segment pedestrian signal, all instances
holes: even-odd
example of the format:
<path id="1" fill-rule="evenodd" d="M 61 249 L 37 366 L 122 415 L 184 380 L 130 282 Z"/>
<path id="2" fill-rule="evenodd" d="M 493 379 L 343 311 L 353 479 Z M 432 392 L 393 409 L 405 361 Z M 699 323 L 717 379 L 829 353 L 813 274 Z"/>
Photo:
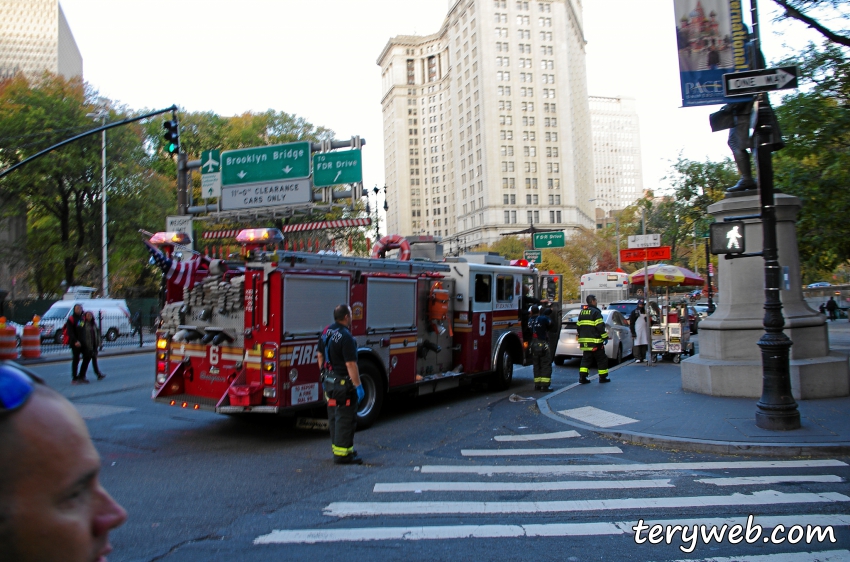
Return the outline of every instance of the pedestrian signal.
<path id="1" fill-rule="evenodd" d="M 742 221 L 731 221 L 729 222 L 718 222 L 710 224 L 710 250 L 712 254 L 740 254 L 745 252 L 745 223 Z"/>

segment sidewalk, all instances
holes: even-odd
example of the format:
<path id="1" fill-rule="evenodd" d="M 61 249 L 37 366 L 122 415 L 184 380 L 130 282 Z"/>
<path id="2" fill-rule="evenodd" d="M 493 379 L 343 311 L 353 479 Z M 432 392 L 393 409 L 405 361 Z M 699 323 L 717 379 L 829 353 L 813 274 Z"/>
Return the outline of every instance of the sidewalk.
<path id="1" fill-rule="evenodd" d="M 786 432 L 764 430 L 754 425 L 757 399 L 715 397 L 682 391 L 680 366 L 669 361 L 655 364 L 650 368 L 645 363 L 637 364 L 630 360 L 611 370 L 611 384 L 600 385 L 595 377 L 591 377 L 592 384 L 580 385 L 576 382 L 538 400 L 541 412 L 557 421 L 626 442 L 658 446 L 669 449 L 731 454 L 753 454 L 777 456 L 850 455 L 850 397 L 797 401 L 802 428 Z M 844 321 L 829 324 L 831 349 L 847 353 L 850 349 L 850 322 Z M 558 382 L 557 370 L 552 381 Z"/>

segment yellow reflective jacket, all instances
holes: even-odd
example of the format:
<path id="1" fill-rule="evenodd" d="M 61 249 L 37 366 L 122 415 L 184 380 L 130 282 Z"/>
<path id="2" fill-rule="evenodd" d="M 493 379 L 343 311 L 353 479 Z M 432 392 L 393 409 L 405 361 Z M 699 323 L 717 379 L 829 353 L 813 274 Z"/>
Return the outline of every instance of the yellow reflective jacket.
<path id="1" fill-rule="evenodd" d="M 582 350 L 589 350 L 600 345 L 604 345 L 608 338 L 607 328 L 600 310 L 593 306 L 583 304 L 577 324 L 578 343 L 580 344 Z"/>

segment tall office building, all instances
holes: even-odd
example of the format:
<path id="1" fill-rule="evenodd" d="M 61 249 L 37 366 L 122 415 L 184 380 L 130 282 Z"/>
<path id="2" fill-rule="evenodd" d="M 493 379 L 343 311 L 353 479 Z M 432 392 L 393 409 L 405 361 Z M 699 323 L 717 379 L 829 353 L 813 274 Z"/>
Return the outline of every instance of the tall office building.
<path id="1" fill-rule="evenodd" d="M 381 68 L 389 232 L 407 235 L 443 236 L 449 250 L 497 241 L 502 234 L 535 226 L 569 231 L 578 227 L 593 228 L 594 195 L 590 114 L 587 94 L 581 0 L 450 0 L 448 15 L 439 31 L 429 36 L 399 36 L 391 38 L 376 61 Z"/>
<path id="2" fill-rule="evenodd" d="M 634 98 L 590 96 L 589 101 L 592 127 L 596 217 L 598 226 L 600 217 L 611 220 L 612 211 L 618 211 L 630 205 L 643 195 L 642 168 L 641 164 L 639 122 Z"/>
<path id="3" fill-rule="evenodd" d="M 45 70 L 69 78 L 82 76 L 82 58 L 58 0 L 0 0 L 0 80 L 10 78 L 19 72 L 30 78 L 38 78 Z M 29 292 L 23 281 L 26 263 L 23 251 L 26 240 L 26 222 L 25 209 L 21 204 L 19 213 L 9 213 L 8 209 L 17 207 L 13 204 L 6 208 L 5 218 L 0 214 L 0 292 L 8 292 L 12 298 L 27 296 Z"/>
<path id="4" fill-rule="evenodd" d="M 82 77 L 82 58 L 58 0 L 0 0 L 0 79 L 7 78 L 20 71 L 29 77 L 38 77 L 44 70 L 67 77 Z"/>

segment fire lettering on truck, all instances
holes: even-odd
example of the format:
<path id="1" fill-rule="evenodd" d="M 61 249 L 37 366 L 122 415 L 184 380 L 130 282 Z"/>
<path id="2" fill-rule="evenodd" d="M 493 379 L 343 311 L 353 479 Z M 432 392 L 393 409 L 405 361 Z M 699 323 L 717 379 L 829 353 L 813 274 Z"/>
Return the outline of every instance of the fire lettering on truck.
<path id="1" fill-rule="evenodd" d="M 316 355 L 318 344 L 314 345 L 306 344 L 308 345 L 299 345 L 292 348 L 290 359 L 290 366 L 311 364 L 317 361 Z"/>

